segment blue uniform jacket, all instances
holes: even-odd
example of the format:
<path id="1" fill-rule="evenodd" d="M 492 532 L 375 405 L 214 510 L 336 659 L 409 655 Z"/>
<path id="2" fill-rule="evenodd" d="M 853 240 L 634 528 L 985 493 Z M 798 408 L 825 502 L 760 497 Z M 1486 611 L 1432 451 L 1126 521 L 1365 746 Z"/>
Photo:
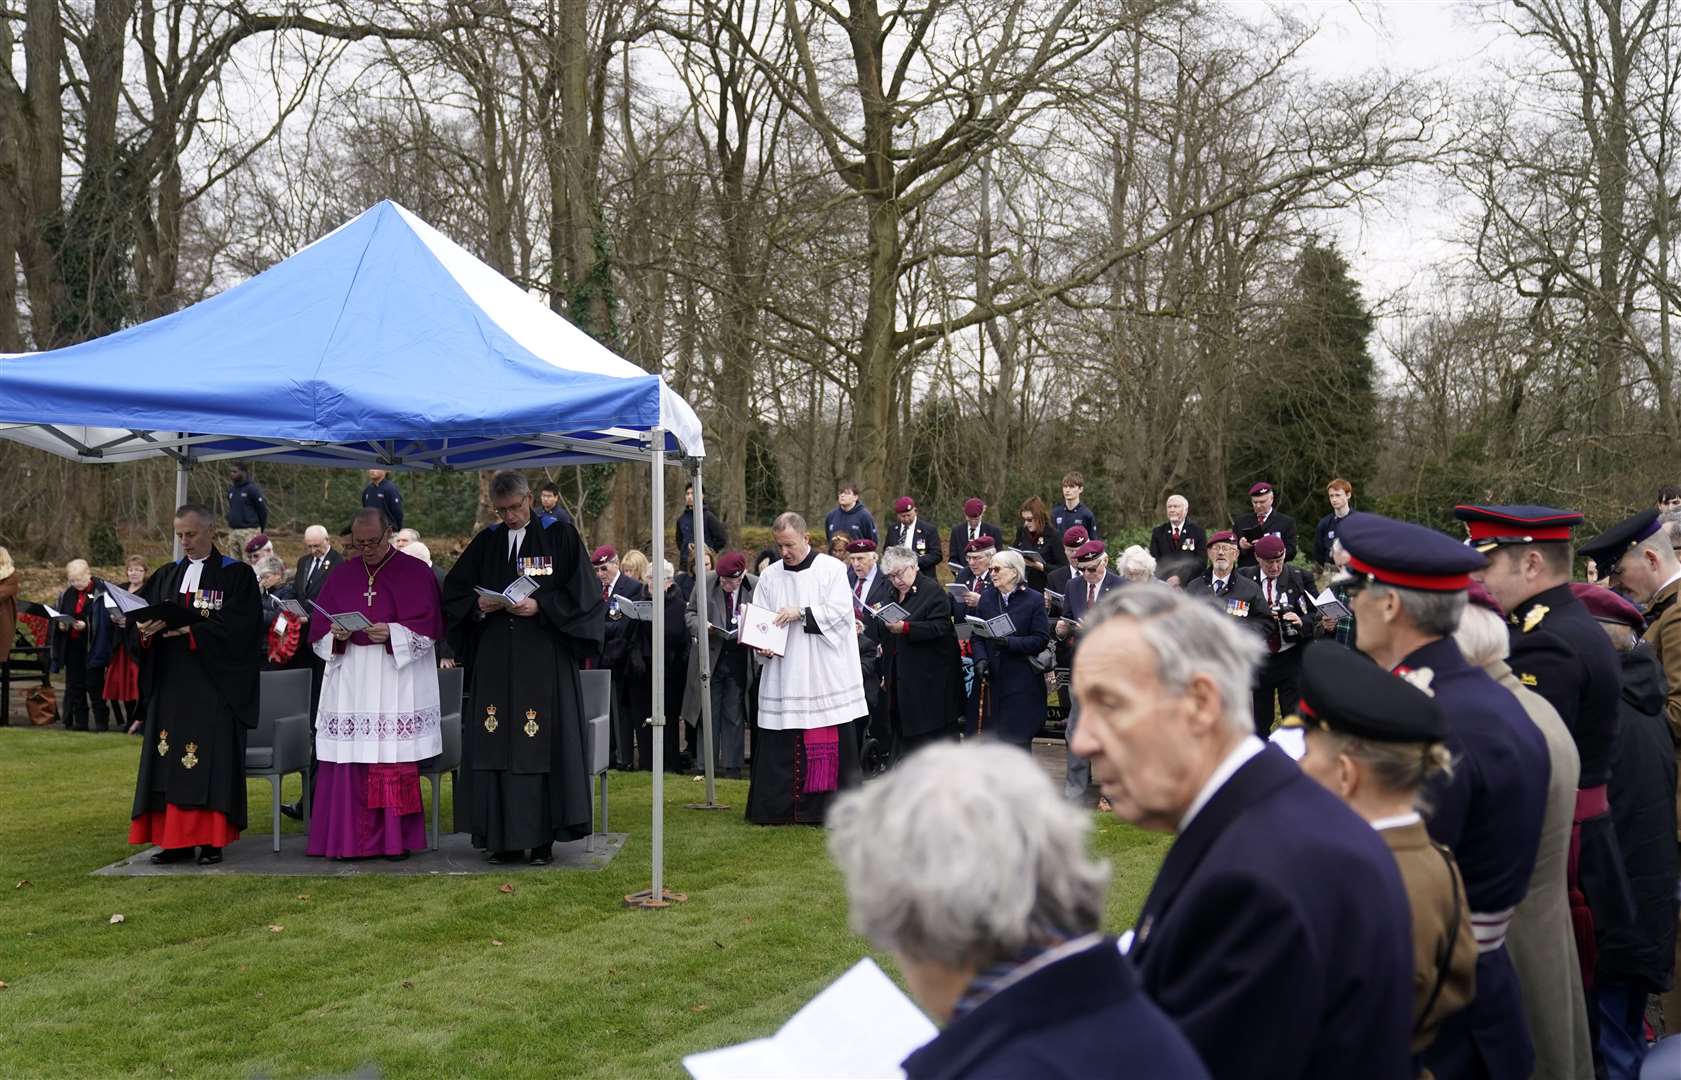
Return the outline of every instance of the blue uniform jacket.
<path id="1" fill-rule="evenodd" d="M 1186 1039 L 1137 986 L 1136 978 L 1110 937 L 1092 946 L 1044 965 L 1005 987 L 958 1019 L 901 1063 L 909 1080 L 1199 1080 L 1209 1075 Z"/>
<path id="2" fill-rule="evenodd" d="M 1008 742 L 1029 743 L 1045 722 L 1047 693 L 1043 674 L 1032 669 L 1029 658 L 1043 650 L 1050 639 L 1050 628 L 1042 594 L 1026 586 L 1019 586 L 1006 598 L 995 588 L 987 588 L 974 613 L 985 620 L 1008 613 L 1017 631 L 1004 639 L 971 639 L 976 657 L 986 661 L 990 674 L 990 711 L 986 717 L 987 730 Z"/>
<path id="3" fill-rule="evenodd" d="M 850 511 L 841 509 L 838 505 L 830 510 L 825 519 L 825 540 L 831 539 L 836 531 L 844 528 L 853 539 L 869 539 L 873 541 L 879 541 L 877 526 L 871 514 L 862 503 L 858 501 Z"/>
<path id="4" fill-rule="evenodd" d="M 1538 847 L 1550 775 L 1550 761 L 1544 738 L 1516 698 L 1480 669 L 1468 665 L 1452 639 L 1439 639 L 1412 652 L 1395 670 L 1423 683 L 1428 668 L 1428 684 L 1448 724 L 1447 746 L 1454 758 L 1452 777 L 1430 785 L 1425 795 L 1433 809 L 1427 822 L 1432 838 L 1451 849 L 1461 870 L 1472 915 L 1513 909 L 1526 895 Z M 1445 1019 L 1423 1060 L 1440 1079 L 1477 1074 L 1472 1063 L 1480 1056 L 1488 1076 L 1529 1076 L 1533 1068 L 1533 1052 L 1522 1010 L 1519 984 L 1505 948 L 1478 954 L 1475 999 L 1469 1007 Z"/>
<path id="5" fill-rule="evenodd" d="M 1101 540 L 1094 513 L 1081 500 L 1071 509 L 1059 498 L 1050 511 L 1050 519 L 1056 536 L 1061 537 L 1071 526 L 1080 525 L 1087 529 L 1089 540 Z"/>
<path id="6" fill-rule="evenodd" d="M 400 491 L 388 476 L 376 484 L 371 482 L 364 487 L 362 494 L 362 504 L 363 508 L 376 507 L 381 509 L 393 530 L 403 529 L 404 516 Z"/>
<path id="7" fill-rule="evenodd" d="M 1130 952 L 1145 991 L 1179 1025 L 1216 1080 L 1410 1080 L 1413 978 L 1410 908 L 1395 859 L 1379 834 L 1276 747 L 1268 747 L 1243 764 L 1201 809 L 1171 846 L 1143 907 Z"/>

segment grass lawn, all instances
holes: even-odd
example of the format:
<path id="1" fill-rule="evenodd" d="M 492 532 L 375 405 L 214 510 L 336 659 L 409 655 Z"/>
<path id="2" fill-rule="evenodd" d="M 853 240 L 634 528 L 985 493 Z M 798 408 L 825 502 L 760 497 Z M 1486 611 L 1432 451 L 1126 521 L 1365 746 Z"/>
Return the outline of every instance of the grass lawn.
<path id="1" fill-rule="evenodd" d="M 631 837 L 607 870 L 514 875 L 515 892 L 501 893 L 504 877 L 218 878 L 95 878 L 89 872 L 125 856 L 137 737 L 0 728 L 0 1013 L 0 1076 L 311 1076 L 375 1065 L 384 1076 L 677 1077 L 682 1055 L 768 1033 L 867 950 L 847 929 L 843 892 L 816 828 L 753 828 L 741 819 L 746 783 L 720 782 L 727 813 L 685 811 L 701 788 L 684 778 L 666 787 L 667 887 L 689 893 L 689 902 L 660 912 L 624 909 L 621 896 L 648 886 L 650 778 L 613 776 L 612 824 Z M 1095 843 L 1115 864 L 1109 928 L 1130 926 L 1167 842 L 1104 818 Z M 267 784 L 250 784 L 252 828 L 267 829 Z"/>

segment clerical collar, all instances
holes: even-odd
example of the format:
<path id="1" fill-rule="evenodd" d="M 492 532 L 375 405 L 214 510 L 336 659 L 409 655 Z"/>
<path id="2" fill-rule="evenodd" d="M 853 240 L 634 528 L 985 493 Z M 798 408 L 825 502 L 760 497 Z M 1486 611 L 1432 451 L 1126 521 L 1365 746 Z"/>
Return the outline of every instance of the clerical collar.
<path id="1" fill-rule="evenodd" d="M 209 556 L 205 556 L 196 558 L 188 557 L 188 561 L 190 564 L 197 565 L 202 564 L 207 560 Z"/>
<path id="2" fill-rule="evenodd" d="M 805 558 L 798 564 L 793 566 L 789 566 L 783 561 L 784 568 L 791 572 L 798 572 L 809 568 L 813 565 L 818 554 L 818 550 L 814 547 L 809 549 Z"/>

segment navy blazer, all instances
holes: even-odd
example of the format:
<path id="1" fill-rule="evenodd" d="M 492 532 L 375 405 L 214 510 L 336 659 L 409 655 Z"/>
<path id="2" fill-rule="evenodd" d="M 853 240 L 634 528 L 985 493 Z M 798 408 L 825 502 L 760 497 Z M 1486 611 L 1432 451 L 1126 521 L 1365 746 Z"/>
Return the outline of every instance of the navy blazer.
<path id="1" fill-rule="evenodd" d="M 986 721 L 988 731 L 1007 741 L 1026 744 L 1038 733 L 1046 718 L 1046 688 L 1043 674 L 1033 669 L 1029 660 L 1049 643 L 1051 634 L 1042 594 L 1021 584 L 1006 599 L 995 587 L 985 590 L 974 614 L 986 620 L 1007 613 L 1015 625 L 1016 633 L 1002 639 L 972 638 L 975 656 L 985 659 L 990 671 L 990 709 Z"/>
<path id="2" fill-rule="evenodd" d="M 917 558 L 919 573 L 932 576 L 943 559 L 937 528 L 929 521 L 918 516 L 910 527 L 895 520 L 888 528 L 888 546 L 902 546 L 910 549 Z"/>
<path id="3" fill-rule="evenodd" d="M 1574 738 L 1581 762 L 1579 788 L 1590 788 L 1609 782 L 1620 708 L 1621 682 L 1620 662 L 1604 631 L 1571 591 L 1568 583 L 1543 591 L 1516 606 L 1510 614 L 1510 668 L 1529 686 L 1554 705 Z"/>
<path id="4" fill-rule="evenodd" d="M 1092 946 L 1044 963 L 1006 986 L 945 1028 L 938 1036 L 908 1056 L 902 1064 L 908 1080 L 1121 1080 L 1202 1080 L 1209 1075 L 1192 1047 L 1161 1010 L 1139 991 L 1135 977 L 1112 938 L 1101 938 Z"/>
<path id="5" fill-rule="evenodd" d="M 1426 795 L 1434 808 L 1427 822 L 1431 838 L 1455 852 L 1472 912 L 1492 913 L 1516 906 L 1526 895 L 1538 849 L 1551 767 L 1544 738 L 1516 698 L 1478 667 L 1469 666 L 1451 638 L 1428 643 L 1407 656 L 1395 670 L 1427 683 L 1447 722 L 1446 745 L 1453 757 L 1452 776 L 1427 785 Z M 1438 1078 L 1474 1073 L 1473 1059 L 1480 1057 L 1489 1076 L 1529 1076 L 1535 1062 L 1515 971 L 1504 948 L 1479 953 L 1476 968 L 1476 995 L 1470 1006 L 1446 1018 L 1421 1059 Z"/>
<path id="6" fill-rule="evenodd" d="M 1206 530 L 1200 524 L 1187 519 L 1180 528 L 1180 538 L 1177 544 L 1173 541 L 1171 524 L 1166 522 L 1157 525 L 1152 529 L 1148 551 L 1157 561 L 1156 577 L 1164 579 L 1177 574 L 1182 583 L 1205 571 L 1208 565 Z"/>
<path id="7" fill-rule="evenodd" d="M 967 545 L 970 539 L 968 521 L 964 519 L 950 529 L 947 552 L 950 561 L 962 563 L 965 559 Z M 1004 536 L 1000 527 L 984 520 L 979 527 L 981 535 L 991 537 L 997 550 L 1003 550 L 1005 546 Z"/>
<path id="8" fill-rule="evenodd" d="M 1065 595 L 1062 616 L 1070 620 L 1082 620 L 1090 609 L 1087 600 L 1088 584 L 1084 576 L 1077 573 L 1070 577 Z M 1100 597 L 1125 584 L 1125 579 L 1111 570 L 1107 570 L 1099 584 L 1098 593 Z"/>
<path id="9" fill-rule="evenodd" d="M 1211 797 L 1171 846 L 1143 907 L 1130 953 L 1145 990 L 1185 1033 L 1214 1077 L 1224 1080 L 1410 1079 L 1414 960 L 1410 908 L 1395 859 L 1379 834 L 1273 745 L 1245 762 Z"/>

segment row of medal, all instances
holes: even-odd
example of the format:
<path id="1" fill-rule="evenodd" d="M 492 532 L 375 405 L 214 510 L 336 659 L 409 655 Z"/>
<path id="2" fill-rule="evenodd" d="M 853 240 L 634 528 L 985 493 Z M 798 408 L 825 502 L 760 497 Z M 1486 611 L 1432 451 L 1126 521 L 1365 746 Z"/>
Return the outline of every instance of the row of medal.
<path id="1" fill-rule="evenodd" d="M 201 590 L 193 594 L 191 606 L 201 612 L 221 611 L 223 605 L 224 593 L 219 590 Z"/>
<path id="2" fill-rule="evenodd" d="M 534 577 L 553 575 L 553 558 L 548 556 L 538 556 L 536 557 L 519 557 L 517 561 L 520 572 L 524 575 Z"/>

